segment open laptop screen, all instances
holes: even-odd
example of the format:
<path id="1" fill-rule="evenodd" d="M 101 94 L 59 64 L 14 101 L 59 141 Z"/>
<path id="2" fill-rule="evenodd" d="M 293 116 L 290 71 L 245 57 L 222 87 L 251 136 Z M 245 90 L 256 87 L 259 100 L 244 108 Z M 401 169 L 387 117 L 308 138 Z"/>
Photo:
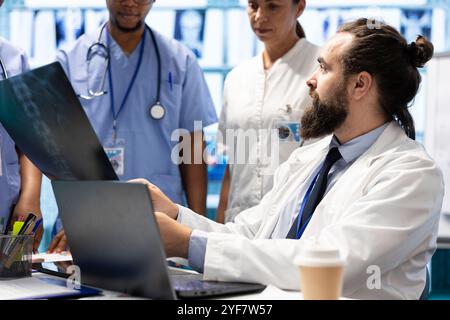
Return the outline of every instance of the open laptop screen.
<path id="1" fill-rule="evenodd" d="M 153 207 L 146 185 L 106 181 L 63 181 L 53 180 L 52 184 L 58 206 L 67 237 L 73 261 L 81 269 L 81 280 L 82 284 L 129 294 L 133 296 L 147 297 L 154 299 L 171 299 L 176 298 L 169 279 L 165 253 L 161 242 L 158 227 L 153 214 Z"/>
<path id="2" fill-rule="evenodd" d="M 19 149 L 45 174 L 51 178 L 63 180 L 119 180 L 102 147 L 75 93 L 60 64 L 56 62 L 45 66 L 23 73 L 0 82 L 0 121 Z"/>

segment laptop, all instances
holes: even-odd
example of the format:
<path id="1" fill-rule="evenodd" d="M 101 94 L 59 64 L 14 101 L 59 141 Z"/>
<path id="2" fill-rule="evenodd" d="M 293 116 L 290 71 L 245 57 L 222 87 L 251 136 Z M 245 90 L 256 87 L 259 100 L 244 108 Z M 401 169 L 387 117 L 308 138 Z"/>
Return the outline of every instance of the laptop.
<path id="1" fill-rule="evenodd" d="M 0 81 L 0 121 L 19 149 L 46 175 L 51 178 L 63 180 L 118 180 L 117 176 L 71 85 L 59 63 L 56 62 L 4 80 Z"/>
<path id="2" fill-rule="evenodd" d="M 160 237 L 158 226 L 154 217 L 151 198 L 145 185 L 110 181 L 52 181 L 53 189 L 74 262 L 81 269 L 81 284 L 125 293 L 134 296 L 157 299 L 195 298 L 232 294 L 258 292 L 266 287 L 259 284 L 201 281 L 202 275 L 182 272 L 178 274 L 170 274 L 165 252 Z"/>

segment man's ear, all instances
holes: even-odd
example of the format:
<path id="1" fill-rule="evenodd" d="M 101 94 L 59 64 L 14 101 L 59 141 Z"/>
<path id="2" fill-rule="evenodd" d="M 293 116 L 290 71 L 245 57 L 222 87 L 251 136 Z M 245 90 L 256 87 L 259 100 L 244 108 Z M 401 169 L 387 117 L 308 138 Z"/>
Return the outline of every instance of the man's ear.
<path id="1" fill-rule="evenodd" d="M 360 100 L 366 96 L 372 88 L 373 84 L 373 77 L 370 73 L 363 71 L 365 72 L 361 72 L 354 77 L 353 82 L 354 85 L 351 89 L 351 93 L 354 99 L 356 100 Z"/>
<path id="2" fill-rule="evenodd" d="M 296 14 L 297 18 L 299 18 L 305 9 L 306 5 L 306 0 L 300 0 L 297 6 L 297 9 Z"/>

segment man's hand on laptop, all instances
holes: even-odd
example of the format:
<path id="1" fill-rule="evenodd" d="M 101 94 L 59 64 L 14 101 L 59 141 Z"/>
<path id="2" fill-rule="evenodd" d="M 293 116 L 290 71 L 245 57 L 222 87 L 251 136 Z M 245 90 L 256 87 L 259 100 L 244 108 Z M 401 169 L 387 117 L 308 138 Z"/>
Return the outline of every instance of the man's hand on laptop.
<path id="1" fill-rule="evenodd" d="M 47 252 L 50 253 L 60 253 L 64 251 L 67 251 L 67 237 L 66 237 L 64 229 L 62 229 L 54 238 L 50 244 L 50 245 Z"/>
<path id="2" fill-rule="evenodd" d="M 163 242 L 167 257 L 175 257 L 188 258 L 188 253 L 190 237 L 191 237 L 192 229 L 188 227 L 183 225 L 172 219 L 165 214 L 160 212 L 155 212 L 155 216 L 158 223 L 159 228 L 162 241 Z"/>
<path id="3" fill-rule="evenodd" d="M 149 191 L 152 201 L 155 212 L 162 212 L 166 214 L 173 219 L 177 219 L 178 214 L 179 210 L 177 205 L 173 202 L 156 186 L 151 183 L 145 179 L 134 179 L 127 182 L 134 183 L 140 183 L 146 185 Z"/>

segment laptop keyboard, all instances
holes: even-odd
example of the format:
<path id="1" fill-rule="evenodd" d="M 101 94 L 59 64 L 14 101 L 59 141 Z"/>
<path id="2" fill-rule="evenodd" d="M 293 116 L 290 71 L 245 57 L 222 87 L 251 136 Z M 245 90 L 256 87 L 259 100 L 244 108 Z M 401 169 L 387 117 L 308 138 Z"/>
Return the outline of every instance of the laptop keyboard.
<path id="1" fill-rule="evenodd" d="M 185 275 L 181 276 L 176 276 L 172 277 L 175 290 L 177 292 L 178 296 L 186 298 L 203 296 L 203 297 L 229 294 L 244 293 L 259 291 L 261 291 L 266 287 L 261 285 L 244 283 L 228 282 L 206 281 L 200 280 L 201 275 Z"/>
<path id="2" fill-rule="evenodd" d="M 236 285 L 230 285 L 223 283 L 213 282 L 198 280 L 180 281 L 177 280 L 176 284 L 175 282 L 175 287 L 176 291 L 199 291 L 220 290 L 222 291 L 227 289 L 236 287 Z"/>

